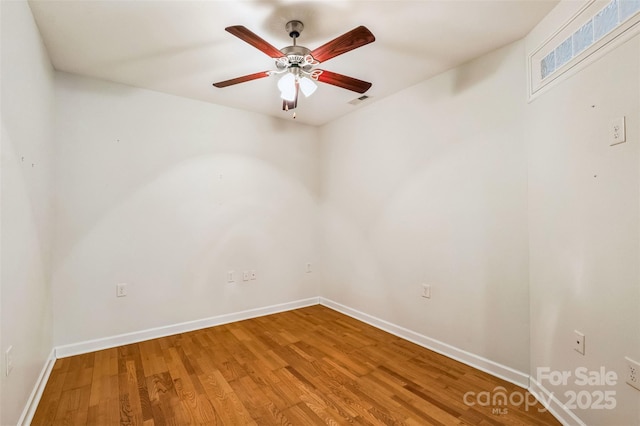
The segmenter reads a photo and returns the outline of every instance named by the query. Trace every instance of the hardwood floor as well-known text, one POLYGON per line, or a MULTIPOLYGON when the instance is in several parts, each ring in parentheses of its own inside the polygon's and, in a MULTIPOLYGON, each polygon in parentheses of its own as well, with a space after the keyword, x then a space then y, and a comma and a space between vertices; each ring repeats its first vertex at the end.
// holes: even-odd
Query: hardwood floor
POLYGON ((423 348, 320 305, 57 360, 33 420, 32 425, 62 424, 67 425, 186 425, 213 424, 236 425, 395 424, 418 425, 555 425, 559 424, 548 412, 538 412, 542 405, 527 406, 519 401, 528 395, 523 389, 423 348), (487 405, 482 395, 493 397, 502 391, 517 405, 487 405))

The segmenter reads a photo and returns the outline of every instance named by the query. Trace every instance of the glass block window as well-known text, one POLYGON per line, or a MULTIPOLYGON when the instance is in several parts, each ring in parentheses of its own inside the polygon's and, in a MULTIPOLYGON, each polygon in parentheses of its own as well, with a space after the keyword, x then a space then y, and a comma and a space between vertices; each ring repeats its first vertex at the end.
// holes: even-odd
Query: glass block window
POLYGON ((594 34, 594 40, 598 40, 617 26, 619 21, 618 16, 618 0, 612 0, 607 6, 594 16, 593 20, 594 34))
POLYGON ((540 60, 540 76, 542 80, 548 77, 590 46, 600 40, 635 14, 640 11, 640 0, 611 0, 606 6, 599 11, 580 28, 564 40, 553 50, 540 60))
POLYGON ((619 4, 619 12, 620 20, 623 21, 630 17, 637 12, 640 11, 640 0, 621 0, 619 4))
POLYGON ((586 24, 582 26, 579 30, 574 33, 570 39, 572 39, 573 47, 573 55, 577 55, 583 51, 594 42, 593 29, 593 23, 590 19, 586 24))
POLYGON ((541 72, 543 76, 543 77, 549 75, 554 71, 555 71, 555 51, 551 51, 546 57, 542 59, 541 64, 541 72))
POLYGON ((572 38, 568 38, 558 46, 555 50, 556 68, 560 67, 566 63, 571 59, 573 55, 573 51, 572 38))

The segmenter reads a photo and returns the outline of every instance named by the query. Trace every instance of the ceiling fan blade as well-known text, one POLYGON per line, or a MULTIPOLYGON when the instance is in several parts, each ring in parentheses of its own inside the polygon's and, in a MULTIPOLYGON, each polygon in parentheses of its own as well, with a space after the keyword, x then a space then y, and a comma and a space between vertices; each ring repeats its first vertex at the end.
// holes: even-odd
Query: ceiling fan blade
POLYGON ((364 26, 360 26, 317 48, 311 52, 311 56, 319 62, 324 62, 330 59, 375 41, 374 35, 364 26))
POLYGON ((372 85, 372 83, 364 81, 340 74, 329 71, 323 70, 318 71, 322 71, 317 77, 317 81, 333 85, 359 93, 363 93, 367 91, 372 85))
POLYGON ((240 25, 232 26, 225 28, 226 31, 246 42, 269 56, 276 59, 284 56, 281 51, 245 27, 240 25))
POLYGON ((269 71, 260 72, 243 76, 228 80, 215 83, 212 85, 219 88, 222 88, 233 85, 254 80, 269 76, 269 71))

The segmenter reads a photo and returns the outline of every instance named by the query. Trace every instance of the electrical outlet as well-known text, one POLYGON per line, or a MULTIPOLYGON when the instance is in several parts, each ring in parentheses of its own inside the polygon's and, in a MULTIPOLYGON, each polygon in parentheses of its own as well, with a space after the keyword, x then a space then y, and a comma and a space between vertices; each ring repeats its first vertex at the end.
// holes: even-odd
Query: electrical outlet
POLYGON ((422 287, 422 297, 425 298, 431 298, 431 285, 423 284, 422 287))
POLYGON ((625 380, 627 384, 639 390, 640 390, 640 363, 637 362, 628 357, 625 357, 626 365, 627 365, 626 372, 626 376, 625 380))
POLYGON ((609 126, 610 131, 609 142, 610 146, 616 145, 622 143, 626 141, 626 134, 625 117, 623 116, 618 118, 611 120, 609 126))
POLYGON ((257 276, 256 272, 254 271, 256 270, 251 270, 250 273, 250 279, 252 280, 256 280, 257 276))
POLYGON ((227 273, 227 281, 228 283, 232 283, 235 282, 234 276, 234 272, 233 270, 229 270, 227 273))
POLYGON ((306 266, 306 273, 311 273, 312 271, 312 265, 311 263, 307 263, 306 266))
POLYGON ((6 349, 5 354, 5 358, 6 376, 9 376, 11 372, 13 369, 13 348, 14 347, 10 346, 6 349))
POLYGON ((248 271, 243 271, 243 281, 248 281, 250 278, 250 272, 248 271))
POLYGON ((585 354, 585 335, 582 333, 576 330, 574 330, 574 341, 573 346, 574 350, 583 355, 585 354))
POLYGON ((123 297, 127 296, 127 284, 123 283, 118 283, 120 284, 116 284, 116 296, 119 297, 123 297))

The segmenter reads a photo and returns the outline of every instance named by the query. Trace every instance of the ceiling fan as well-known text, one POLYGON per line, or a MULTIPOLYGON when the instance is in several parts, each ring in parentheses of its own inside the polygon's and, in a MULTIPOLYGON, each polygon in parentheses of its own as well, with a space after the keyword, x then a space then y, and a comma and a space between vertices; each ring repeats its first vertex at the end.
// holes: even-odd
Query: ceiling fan
POLYGON ((300 90, 307 97, 311 95, 317 87, 314 81, 318 81, 360 93, 366 92, 372 85, 371 83, 329 71, 315 68, 319 64, 340 55, 375 41, 374 35, 364 26, 360 26, 336 38, 313 50, 297 45, 296 41, 304 27, 303 23, 297 20, 292 20, 286 24, 285 29, 293 40, 293 45, 278 49, 273 46, 245 27, 240 25, 227 27, 225 30, 268 55, 275 60, 276 70, 259 72, 215 83, 215 87, 221 88, 274 75, 282 75, 278 82, 278 87, 281 93, 283 111, 288 111, 297 108, 298 97, 300 90))

